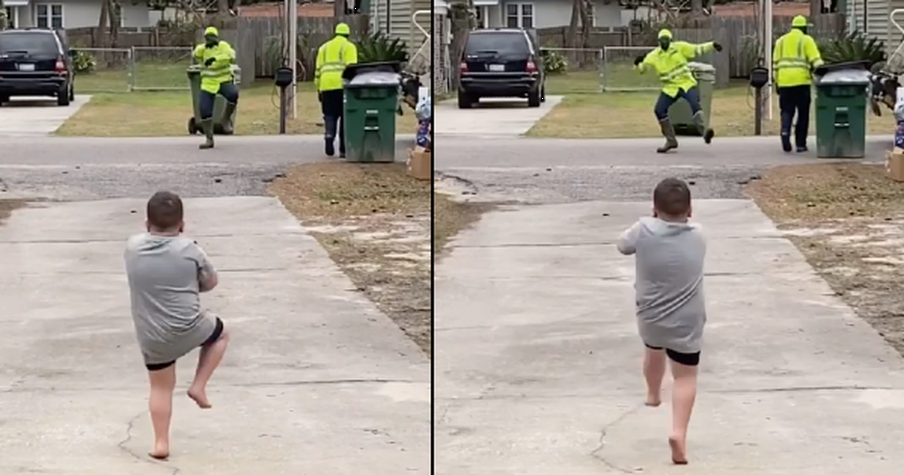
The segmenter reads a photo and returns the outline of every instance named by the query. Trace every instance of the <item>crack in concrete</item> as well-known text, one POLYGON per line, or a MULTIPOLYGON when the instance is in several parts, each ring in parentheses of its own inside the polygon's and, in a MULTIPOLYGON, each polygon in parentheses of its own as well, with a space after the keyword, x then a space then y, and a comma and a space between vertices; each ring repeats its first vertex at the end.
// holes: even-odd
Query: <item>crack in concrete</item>
MULTIPOLYGON (((376 378, 374 379, 347 379, 325 380, 310 380, 275 382, 259 382, 218 384, 217 386, 223 388, 258 388, 304 386, 325 385, 358 384, 371 384, 375 383, 379 384, 390 383, 423 384, 427 381, 418 381, 402 379, 384 379, 376 378)), ((95 392, 115 390, 134 390, 139 388, 126 387, 122 388, 98 387, 63 388, 57 387, 27 387, 23 388, 18 386, 8 388, 0 392, 1 393, 22 393, 45 392, 49 391, 58 392, 95 392)))
POLYGON ((178 467, 172 467, 164 465, 163 463, 143 456, 134 452, 126 446, 133 438, 132 432, 135 424, 139 418, 145 415, 149 411, 143 410, 128 421, 126 429, 126 435, 124 439, 117 444, 117 447, 131 457, 140 462, 153 465, 170 471, 170 475, 179 475, 181 471, 178 467))
POLYGON ((599 446, 590 453, 591 456, 597 459, 610 468, 618 472, 630 474, 635 473, 632 471, 621 467, 609 461, 606 457, 602 456, 602 452, 605 447, 607 434, 613 427, 620 423, 628 417, 634 414, 644 406, 643 402, 623 413, 617 418, 603 427, 599 440, 599 446))
MULTIPOLYGON (((616 240, 606 240, 604 241, 592 241, 565 243, 511 243, 489 244, 482 245, 478 244, 454 244, 447 246, 451 249, 494 249, 517 248, 561 248, 582 247, 615 246, 617 242, 616 240)), ((752 236, 725 236, 713 240, 787 240, 785 235, 778 234, 774 235, 752 236)))

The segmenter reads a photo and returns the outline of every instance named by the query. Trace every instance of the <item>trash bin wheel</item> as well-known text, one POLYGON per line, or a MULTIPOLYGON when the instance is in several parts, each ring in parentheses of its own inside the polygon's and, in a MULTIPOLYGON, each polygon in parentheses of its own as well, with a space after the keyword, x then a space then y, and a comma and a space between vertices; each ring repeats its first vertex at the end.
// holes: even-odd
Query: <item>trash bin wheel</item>
POLYGON ((194 117, 191 117, 188 121, 188 131, 190 135, 194 135, 198 133, 199 131, 197 125, 196 125, 194 117))

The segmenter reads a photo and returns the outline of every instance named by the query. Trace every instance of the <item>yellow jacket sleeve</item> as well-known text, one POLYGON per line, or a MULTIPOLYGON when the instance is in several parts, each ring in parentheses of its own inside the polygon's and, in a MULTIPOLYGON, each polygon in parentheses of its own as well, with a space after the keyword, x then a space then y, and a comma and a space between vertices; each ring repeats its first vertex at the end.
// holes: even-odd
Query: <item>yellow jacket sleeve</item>
POLYGON ((804 53, 811 68, 816 68, 824 64, 816 42, 811 36, 807 35, 803 40, 804 53))
POLYGON ((319 81, 323 64, 325 61, 325 44, 318 49, 317 56, 315 62, 314 82, 315 90, 319 85, 319 81))
POLYGON ((777 68, 778 63, 781 59, 782 43, 785 36, 781 36, 775 43, 772 55, 773 70, 774 72, 777 68))
POLYGON ((230 63, 236 63, 236 53, 229 43, 221 42, 221 44, 223 47, 222 53, 221 60, 226 60, 230 63))
POLYGON ((344 51, 344 62, 346 65, 357 64, 358 60, 357 53, 357 47, 353 43, 349 41, 346 46, 346 48, 344 51))
POLYGON ((203 58, 205 47, 206 46, 202 44, 196 46, 193 52, 193 58, 196 62, 200 62, 203 58))
POLYGON ((714 43, 712 42, 697 44, 688 43, 679 41, 674 43, 676 47, 683 56, 688 59, 692 59, 714 50, 714 43))

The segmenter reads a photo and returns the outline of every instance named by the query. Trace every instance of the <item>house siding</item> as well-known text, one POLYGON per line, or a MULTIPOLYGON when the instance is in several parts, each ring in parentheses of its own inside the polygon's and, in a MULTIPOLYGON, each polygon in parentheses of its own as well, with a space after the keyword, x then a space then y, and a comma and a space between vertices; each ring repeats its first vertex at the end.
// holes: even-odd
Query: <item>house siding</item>
POLYGON ((389 29, 388 36, 393 39, 397 38, 409 44, 412 32, 411 19, 411 0, 388 0, 389 8, 389 13, 388 17, 389 25, 389 29))
MULTIPOLYGON (((411 0, 411 12, 412 16, 416 12, 425 12, 418 14, 414 20, 409 16, 411 34, 409 38, 409 50, 412 55, 416 54, 428 39, 421 28, 429 34, 433 31, 431 8, 432 10, 432 0, 411 0), (415 19, 420 28, 413 24, 415 19)), ((422 52, 428 62, 429 60, 431 47, 429 43, 422 52)))
MULTIPOLYGON (((64 28, 96 27, 99 21, 102 4, 100 0, 66 0, 57 2, 41 2, 33 3, 25 7, 19 7, 19 27, 32 27, 37 26, 37 5, 41 4, 54 5, 58 4, 63 6, 63 16, 64 28)), ((123 26, 128 27, 146 27, 151 26, 149 11, 146 1, 136 3, 130 2, 121 2, 123 26)))
MULTIPOLYGON (((562 27, 570 25, 572 10, 572 0, 519 0, 515 1, 502 1, 499 5, 487 7, 488 27, 506 27, 506 5, 513 3, 517 4, 522 3, 533 4, 534 28, 562 27)), ((594 1, 594 26, 601 27, 611 27, 624 26, 629 18, 623 19, 622 8, 614 1, 607 2, 602 0, 594 1)))

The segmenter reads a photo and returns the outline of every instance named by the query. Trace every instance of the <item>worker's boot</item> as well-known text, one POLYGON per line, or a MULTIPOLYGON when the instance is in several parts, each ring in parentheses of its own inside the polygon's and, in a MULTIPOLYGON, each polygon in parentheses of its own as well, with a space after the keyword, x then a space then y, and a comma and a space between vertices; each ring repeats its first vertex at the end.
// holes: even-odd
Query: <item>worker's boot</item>
POLYGON ((705 144, 710 144, 714 135, 714 130, 705 126, 704 120, 704 116, 702 111, 698 111, 694 116, 694 121, 699 134, 703 137, 705 144))
POLYGON ((223 133, 230 135, 234 133, 234 129, 235 125, 233 122, 233 115, 236 109, 236 103, 231 102, 227 102, 224 111, 224 116, 222 124, 223 133))
POLYGON ((337 123, 337 118, 329 116, 324 116, 324 130, 325 150, 325 154, 332 158, 335 154, 335 144, 334 146, 337 123))
POLYGON ((205 136, 205 141, 203 144, 199 145, 199 149, 210 149, 214 147, 214 129, 213 120, 210 118, 201 120, 201 127, 203 132, 205 136))
POLYGON ((666 143, 661 147, 657 148, 657 153, 666 153, 669 151, 678 147, 678 143, 676 138, 675 131, 670 122, 667 118, 660 121, 660 125, 662 134, 666 139, 666 143))

